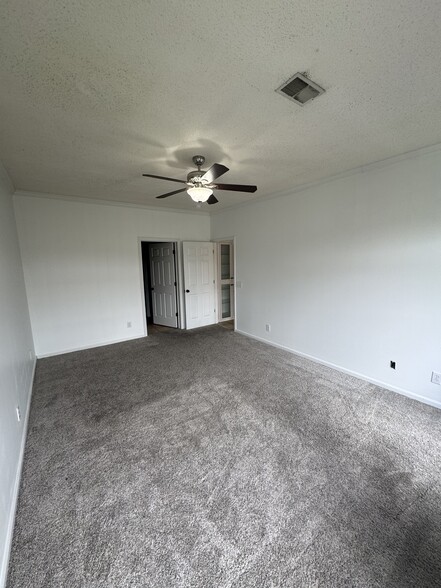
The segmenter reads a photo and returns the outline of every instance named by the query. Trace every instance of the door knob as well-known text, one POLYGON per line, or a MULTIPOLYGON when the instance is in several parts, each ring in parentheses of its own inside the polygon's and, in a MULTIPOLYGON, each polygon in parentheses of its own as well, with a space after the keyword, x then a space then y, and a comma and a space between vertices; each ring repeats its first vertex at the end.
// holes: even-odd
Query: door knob
POLYGON ((191 291, 188 289, 186 289, 185 292, 188 293, 191 291))

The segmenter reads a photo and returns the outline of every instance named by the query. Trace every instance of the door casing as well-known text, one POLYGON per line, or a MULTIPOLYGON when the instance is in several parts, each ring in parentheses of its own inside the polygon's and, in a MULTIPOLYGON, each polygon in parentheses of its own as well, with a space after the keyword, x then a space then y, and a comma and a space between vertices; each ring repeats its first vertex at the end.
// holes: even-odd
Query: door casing
MULTIPOLYGON (((140 277, 140 290, 141 300, 144 301, 144 285, 142 261, 142 242, 174 242, 176 246, 176 266, 178 317, 178 329, 186 329, 185 310, 184 275, 183 264, 183 248, 182 246, 183 240, 175 237, 160 238, 156 237, 144 236, 138 238, 139 275, 140 277)), ((234 275, 234 284, 233 288, 234 294, 234 308, 235 312, 234 329, 236 328, 238 318, 237 307, 236 281, 237 275, 237 257, 236 236, 229 236, 224 238, 218 238, 212 240, 216 247, 219 242, 224 242, 233 241, 234 275)), ((148 336, 147 320, 144 303, 143 301, 142 307, 144 330, 144 335, 148 336)), ((217 274, 217 254, 215 257, 215 277, 217 274)), ((215 296, 216 312, 218 309, 217 296, 215 296)), ((217 287, 217 277, 216 278, 216 289, 217 287)))
MULTIPOLYGON (((183 291, 182 248, 182 240, 177 239, 174 237, 167 238, 149 237, 138 237, 138 245, 139 267, 141 299, 144 300, 144 283, 142 259, 142 242, 155 243, 173 242, 175 244, 176 252, 176 256, 175 260, 176 266, 177 296, 177 310, 178 314, 177 329, 185 329, 185 309, 183 291)), ((148 330, 146 312, 144 303, 142 303, 142 307, 144 330, 144 335, 148 337, 148 330)))

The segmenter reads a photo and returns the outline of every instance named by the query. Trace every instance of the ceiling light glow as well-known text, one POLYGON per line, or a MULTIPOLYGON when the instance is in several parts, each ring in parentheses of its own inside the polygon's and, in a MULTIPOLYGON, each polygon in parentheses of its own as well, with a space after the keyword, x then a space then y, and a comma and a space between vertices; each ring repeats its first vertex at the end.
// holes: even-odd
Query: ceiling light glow
POLYGON ((192 187, 187 190, 187 193, 191 196, 192 200, 198 203, 201 202, 206 202, 213 193, 212 189, 206 187, 200 186, 195 186, 197 187, 192 187))

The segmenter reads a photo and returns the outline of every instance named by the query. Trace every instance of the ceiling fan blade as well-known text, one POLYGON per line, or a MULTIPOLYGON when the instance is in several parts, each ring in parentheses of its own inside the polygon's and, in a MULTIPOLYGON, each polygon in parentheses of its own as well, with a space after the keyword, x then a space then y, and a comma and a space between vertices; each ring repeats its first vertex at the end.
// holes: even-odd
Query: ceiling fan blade
POLYGON ((216 179, 228 171, 229 171, 229 168, 221 164, 214 163, 211 167, 202 177, 202 179, 207 181, 209 183, 213 182, 216 179))
POLYGON ((217 204, 215 203, 219 202, 217 198, 212 194, 207 201, 207 202, 209 205, 213 204, 217 204))
POLYGON ((248 192, 252 193, 256 191, 257 190, 257 186, 253 185, 249 185, 227 184, 212 184, 211 188, 215 189, 235 191, 248 192))
POLYGON ((181 189, 177 190, 167 193, 161 195, 156 197, 156 198, 160 199, 168 197, 181 192, 185 192, 187 190, 185 189, 181 189))
POLYGON ((187 183, 183 180, 173 178, 156 175, 150 174, 141 174, 145 177, 150 177, 154 178, 159 179, 176 182, 181 183, 187 183))

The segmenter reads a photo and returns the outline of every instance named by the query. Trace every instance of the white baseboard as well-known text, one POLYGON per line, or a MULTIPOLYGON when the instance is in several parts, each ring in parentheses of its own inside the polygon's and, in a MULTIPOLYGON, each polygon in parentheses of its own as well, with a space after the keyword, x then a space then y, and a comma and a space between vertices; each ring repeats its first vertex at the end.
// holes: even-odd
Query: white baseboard
POLYGON ((12 501, 10 509, 8 527, 7 531, 4 551, 0 569, 0 588, 5 588, 7 579, 8 569, 13 537, 15 521, 21 478, 25 449, 27 434, 33 386, 36 364, 36 357, 33 362, 28 399, 23 427, 22 437, 16 475, 12 496, 12 501))
POLYGON ((65 354, 84 350, 91 349, 103 346, 111 345, 128 341, 132 340, 139 339, 146 337, 146 334, 136 335, 131 337, 114 340, 110 340, 74 348, 68 348, 63 350, 46 353, 38 354, 37 357, 39 359, 65 354))
POLYGON ((321 359, 290 348, 286 346, 272 342, 264 338, 256 336, 241 330, 235 329, 236 332, 250 338, 289 352, 293 354, 310 360, 316 363, 329 367, 338 371, 355 377, 386 389, 400 394, 429 405, 441 409, 441 402, 424 396, 419 395, 408 390, 397 387, 354 371, 321 359))

